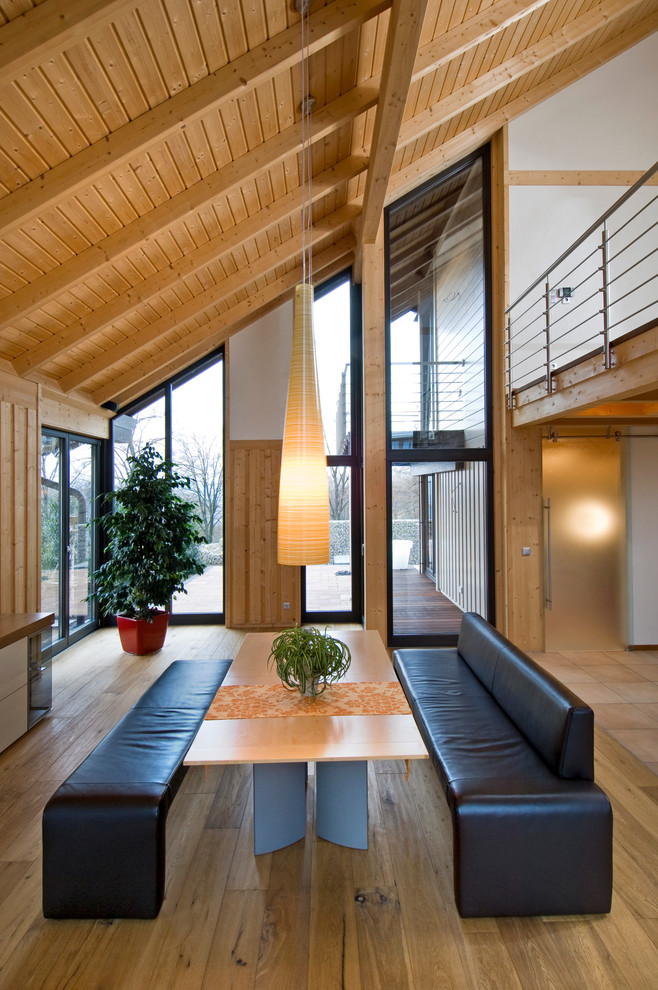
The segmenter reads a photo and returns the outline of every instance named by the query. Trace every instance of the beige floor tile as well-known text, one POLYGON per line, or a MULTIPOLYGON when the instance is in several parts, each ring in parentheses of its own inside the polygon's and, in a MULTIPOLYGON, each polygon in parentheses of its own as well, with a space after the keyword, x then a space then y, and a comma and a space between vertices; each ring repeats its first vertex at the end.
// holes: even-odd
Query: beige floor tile
POLYGON ((628 664, 658 664, 658 651, 644 651, 628 650, 626 651, 606 651, 606 656, 613 659, 618 662, 628 664))
POLYGON ((653 763, 658 762, 658 728, 654 729, 610 729, 606 730, 626 748, 641 760, 647 763, 653 763))
MULTIPOLYGON (((601 651, 561 651, 561 655, 568 659, 578 666, 585 667, 593 665, 595 666, 609 663, 610 659, 615 659, 609 652, 601 651)), ((623 656, 627 657, 628 655, 624 653, 623 656)))
POLYGON ((658 664, 653 665, 651 664, 633 664, 627 664, 628 669, 634 672, 644 678, 655 682, 658 681, 658 664))
POLYGON ((594 703, 595 720, 603 729, 636 729, 649 728, 658 729, 658 722, 649 714, 641 710, 633 704, 619 703, 594 703))
POLYGON ((587 703, 591 705, 598 703, 623 703, 625 699, 621 695, 617 689, 619 685, 615 685, 615 690, 599 682, 594 681, 590 682, 582 683, 577 686, 574 685, 573 690, 587 703))
POLYGON ((586 669, 594 678, 604 683, 631 682, 641 682, 646 679, 643 674, 638 674, 622 664, 611 665, 591 666, 586 669))
POLYGON ((658 725, 658 702, 651 702, 647 703, 641 702, 635 706, 644 712, 648 714, 655 719, 658 725))
POLYGON ((623 682, 615 683, 614 690, 624 699, 633 703, 648 702, 658 702, 658 684, 646 680, 642 682, 623 682))

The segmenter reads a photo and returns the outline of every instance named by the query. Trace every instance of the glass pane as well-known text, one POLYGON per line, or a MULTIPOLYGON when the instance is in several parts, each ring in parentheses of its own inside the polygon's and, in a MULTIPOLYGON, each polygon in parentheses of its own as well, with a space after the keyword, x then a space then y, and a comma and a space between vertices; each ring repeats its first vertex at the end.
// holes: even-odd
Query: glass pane
POLYGON ((482 168, 480 159, 425 194, 389 212, 389 225, 391 397, 391 437, 393 449, 482 448, 485 444, 485 278, 483 232, 482 168))
POLYGON ((93 497, 92 448, 90 444, 71 440, 69 450, 69 523, 68 546, 69 578, 69 633, 93 619, 93 610, 92 603, 84 601, 90 590, 90 577, 92 569, 92 549, 91 530, 87 524, 93 518, 94 510, 93 497))
POLYGON ((487 615, 486 546, 486 464, 479 462, 444 462, 432 464, 395 464, 392 469, 392 590, 394 635, 455 634, 459 632, 463 611, 472 611, 487 615))
POLYGON ((55 616, 52 638, 54 643, 61 638, 60 611, 61 514, 61 479, 62 439, 43 435, 41 442, 41 610, 45 612, 53 612, 55 616))
POLYGON ((165 456, 165 401, 163 395, 130 416, 123 415, 113 419, 114 465, 114 475, 113 488, 118 487, 128 474, 127 457, 139 453, 148 443, 152 443, 161 454, 165 456))
POLYGON ((202 533, 209 542, 198 549, 205 567, 203 575, 192 575, 185 584, 186 594, 174 598, 173 611, 180 613, 221 613, 223 609, 223 472, 224 466, 223 443, 223 379, 222 362, 218 362, 172 390, 172 458, 181 473, 191 479, 192 487, 188 494, 192 499, 202 523, 202 533))
POLYGON ((306 611, 311 612, 352 611, 351 518, 351 469, 346 466, 329 466, 328 471, 330 502, 330 564, 306 566, 306 611))
POLYGON ((313 309, 316 356, 326 452, 331 455, 342 455, 351 453, 350 365, 350 282, 346 281, 315 300, 313 309))

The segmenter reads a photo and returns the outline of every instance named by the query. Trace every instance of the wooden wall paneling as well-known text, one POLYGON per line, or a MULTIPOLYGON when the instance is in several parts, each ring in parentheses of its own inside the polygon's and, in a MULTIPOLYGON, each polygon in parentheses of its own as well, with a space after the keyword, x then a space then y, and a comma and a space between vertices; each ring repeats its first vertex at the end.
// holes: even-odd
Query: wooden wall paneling
POLYGON ((509 239, 507 169, 507 128, 495 135, 491 145, 492 231, 493 409, 494 425, 494 525, 496 613, 496 625, 523 650, 544 650, 543 525, 541 433, 539 428, 516 428, 512 426, 512 412, 507 408, 504 387, 504 338, 505 310, 508 300, 508 249, 509 239), (528 557, 522 554, 523 547, 531 549, 528 557))
POLYGON ((281 440, 232 441, 230 445, 228 551, 226 622, 228 627, 248 629, 270 629, 285 628, 301 621, 300 573, 298 568, 279 566, 276 557, 278 490, 281 456, 281 440), (284 603, 289 603, 290 608, 284 609, 284 603))
POLYGON ((38 476, 39 424, 37 387, 2 375, 0 390, 0 612, 32 612, 38 610, 40 603, 39 527, 40 523, 38 476))
POLYGON ((364 455, 365 617, 365 628, 378 630, 385 645, 388 638, 387 619, 386 435, 385 366, 385 317, 384 238, 382 221, 375 243, 363 245, 363 282, 362 305, 363 309, 364 427, 364 455))

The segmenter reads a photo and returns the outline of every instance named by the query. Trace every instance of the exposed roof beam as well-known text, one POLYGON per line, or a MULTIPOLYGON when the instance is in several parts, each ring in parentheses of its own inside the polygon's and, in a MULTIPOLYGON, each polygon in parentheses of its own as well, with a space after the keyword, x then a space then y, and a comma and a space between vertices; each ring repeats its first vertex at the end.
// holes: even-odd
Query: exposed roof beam
MULTIPOLYGON (((35 370, 81 342, 104 330, 136 308, 143 305, 185 278, 238 248, 242 243, 300 211, 300 191, 292 189, 289 193, 182 257, 177 263, 159 271, 50 337, 16 360, 14 366, 18 373, 35 370)), ((365 156, 353 156, 313 178, 312 201, 318 202, 339 184, 357 176, 368 166, 365 156)))
POLYGON ((547 4, 550 0, 497 0, 492 5, 453 28, 423 47, 418 54, 414 67, 411 81, 415 82, 479 44, 547 4))
POLYGON ((379 95, 370 152, 370 160, 364 196, 363 210, 359 235, 361 243, 374 243, 376 238, 396 148, 426 8, 427 0, 393 0, 386 42, 379 95))
MULTIPOLYGON (((293 296, 294 286, 299 282, 299 273, 295 272, 282 277, 270 285, 258 295, 259 304, 257 310, 250 309, 248 316, 242 316, 236 323, 232 323, 228 331, 219 329, 220 338, 214 342, 211 351, 217 348, 235 333, 277 308, 293 296)), ((178 353, 165 365, 153 370, 144 378, 140 378, 138 383, 128 386, 120 393, 114 393, 115 400, 122 407, 160 384, 163 380, 183 370, 209 353, 208 347, 202 342, 190 348, 182 354, 178 353)), ((319 266, 315 273, 324 281, 343 271, 352 263, 351 248, 348 253, 334 257, 335 253, 328 250, 322 254, 334 259, 330 262, 320 262, 314 258, 314 264, 319 266)), ((214 335, 216 328, 216 321, 212 321, 208 332, 214 335)))
POLYGON ((419 158, 392 175, 385 206, 416 188, 428 176, 436 173, 454 163, 486 142, 505 124, 607 62, 658 30, 658 12, 654 12, 610 41, 522 95, 456 135, 427 154, 419 158))
MULTIPOLYGON (((235 272, 148 325, 134 335, 106 349, 95 359, 86 358, 79 368, 65 376, 60 383, 62 390, 68 392, 99 375, 137 350, 150 344, 185 321, 218 304, 256 279, 267 275, 280 265, 288 262, 302 252, 303 236, 301 231, 252 262, 246 269, 240 268, 235 272)), ((314 235, 318 240, 333 234, 347 223, 352 223, 358 215, 361 204, 354 202, 327 216, 314 226, 314 235)))
MULTIPOLYGON (((140 360, 138 366, 116 379, 111 384, 102 386, 91 393, 92 400, 98 405, 123 393, 133 385, 141 381, 154 371, 161 381, 167 375, 163 370, 173 363, 184 367, 219 346, 241 326, 257 318, 260 309, 281 297, 282 293, 291 288, 299 281, 299 270, 294 270, 215 319, 211 331, 205 326, 164 347, 153 356, 140 360)), ((325 276, 327 266, 346 265, 355 245, 355 238, 350 235, 332 245, 313 258, 314 273, 325 276)))
MULTIPOLYGON (((294 124, 229 164, 98 242, 3 300, 3 322, 5 326, 11 321, 30 312, 64 292, 71 285, 101 271, 114 261, 139 248, 144 240, 153 238, 182 220, 190 213, 199 210, 235 190, 250 179, 289 156, 298 153, 301 148, 300 128, 294 124)), ((372 80, 367 84, 356 87, 314 113, 312 120, 312 141, 322 140, 346 123, 374 106, 377 101, 377 84, 372 80)))
MULTIPOLYGON (((301 60, 300 30, 294 25, 224 66, 56 166, 3 199, 0 226, 0 238, 24 225, 61 201, 154 147, 190 124, 264 82, 301 60)), ((369 19, 388 8, 391 0, 336 0, 310 17, 309 50, 313 53, 356 29, 369 19)))
POLYGON ((517 54, 453 92, 448 96, 406 121, 400 131, 398 150, 429 133, 452 118, 485 99, 564 51, 611 20, 629 11, 644 0, 601 0, 596 6, 540 41, 517 54))
POLYGON ((45 2, 31 8, 2 27, 0 31, 0 87, 7 85, 20 75, 66 48, 79 43, 93 30, 100 28, 136 6, 140 0, 45 0, 45 2))

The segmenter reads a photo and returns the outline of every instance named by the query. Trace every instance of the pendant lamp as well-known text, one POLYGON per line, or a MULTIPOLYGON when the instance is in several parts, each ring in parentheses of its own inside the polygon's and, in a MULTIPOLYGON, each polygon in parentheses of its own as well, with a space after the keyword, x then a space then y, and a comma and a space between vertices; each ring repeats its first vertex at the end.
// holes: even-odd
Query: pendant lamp
POLYGON ((295 286, 293 317, 293 344, 280 476, 278 527, 278 563, 289 565, 309 565, 329 562, 329 500, 325 449, 320 408, 313 331, 313 287, 306 282, 295 286))
POLYGON ((278 516, 277 557, 279 564, 300 566, 329 563, 329 505, 328 482, 317 373, 313 327, 312 245, 311 241, 312 213, 311 181, 312 176, 310 116, 315 102, 308 89, 308 53, 307 49, 309 0, 298 0, 302 30, 302 154, 302 282, 295 287, 293 303, 293 342, 281 464, 278 516))

